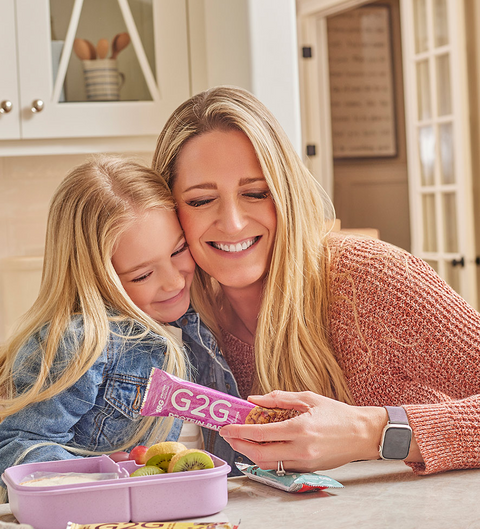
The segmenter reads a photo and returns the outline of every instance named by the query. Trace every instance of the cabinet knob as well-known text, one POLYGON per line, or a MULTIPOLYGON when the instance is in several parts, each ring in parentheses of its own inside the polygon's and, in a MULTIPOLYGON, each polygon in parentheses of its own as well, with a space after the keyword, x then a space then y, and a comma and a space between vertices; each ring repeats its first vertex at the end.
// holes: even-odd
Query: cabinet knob
POLYGON ((11 101, 7 100, 3 100, 0 104, 0 114, 7 113, 8 113, 12 110, 13 106, 11 101))
POLYGON ((42 111, 44 107, 44 103, 42 100, 38 99, 37 99, 32 102, 32 104, 31 111, 34 113, 40 112, 42 111))

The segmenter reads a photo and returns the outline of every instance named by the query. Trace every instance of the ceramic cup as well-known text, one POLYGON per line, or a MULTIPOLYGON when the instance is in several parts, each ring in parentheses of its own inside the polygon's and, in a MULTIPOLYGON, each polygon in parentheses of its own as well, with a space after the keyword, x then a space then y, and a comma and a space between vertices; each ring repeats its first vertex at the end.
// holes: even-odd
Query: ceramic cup
POLYGON ((97 59, 95 60, 84 60, 83 63, 84 78, 87 97, 88 101, 110 101, 119 100, 120 96, 120 90, 124 82, 124 74, 118 72, 117 61, 114 59, 97 59))

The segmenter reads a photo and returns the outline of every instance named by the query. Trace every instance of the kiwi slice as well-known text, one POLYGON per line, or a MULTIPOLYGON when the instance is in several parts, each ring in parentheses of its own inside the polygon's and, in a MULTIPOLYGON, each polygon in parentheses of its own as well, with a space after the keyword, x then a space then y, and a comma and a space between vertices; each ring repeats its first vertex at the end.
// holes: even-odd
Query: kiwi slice
POLYGON ((165 473, 165 471, 154 465, 146 465, 144 466, 139 468, 130 474, 130 477, 136 477, 154 475, 161 474, 165 473))
POLYGON ((149 466, 155 466, 159 468, 165 472, 167 472, 168 466, 174 454, 170 453, 171 454, 158 454, 154 456, 147 460, 146 465, 149 466))
POLYGON ((199 470, 214 468, 214 464, 212 459, 206 452, 196 449, 187 449, 174 455, 171 460, 168 467, 168 472, 175 472, 199 470))
POLYGON ((146 465, 153 465, 158 467, 166 472, 168 470, 168 466, 173 456, 178 452, 186 450, 186 446, 181 443, 177 442, 165 441, 167 442, 161 442, 151 446, 146 453, 146 465))

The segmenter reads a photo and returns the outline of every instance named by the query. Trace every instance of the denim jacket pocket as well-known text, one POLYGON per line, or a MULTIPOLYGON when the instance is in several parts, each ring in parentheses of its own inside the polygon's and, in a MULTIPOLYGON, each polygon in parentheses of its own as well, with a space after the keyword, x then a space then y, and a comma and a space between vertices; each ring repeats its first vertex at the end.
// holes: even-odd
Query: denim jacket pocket
POLYGON ((139 418, 140 410, 148 381, 146 379, 129 375, 122 375, 116 374, 107 381, 105 393, 105 401, 110 405, 128 418, 134 420, 139 418))

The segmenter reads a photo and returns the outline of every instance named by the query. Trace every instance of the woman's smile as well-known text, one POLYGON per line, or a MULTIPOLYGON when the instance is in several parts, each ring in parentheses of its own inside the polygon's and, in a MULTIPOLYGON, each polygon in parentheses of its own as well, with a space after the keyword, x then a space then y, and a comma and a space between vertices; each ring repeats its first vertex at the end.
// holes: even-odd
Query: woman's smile
POLYGON ((214 248, 223 251, 223 252, 234 253, 244 252, 250 248, 256 243, 257 243, 261 236, 259 236, 240 242, 234 243, 214 242, 212 241, 208 243, 214 248))

